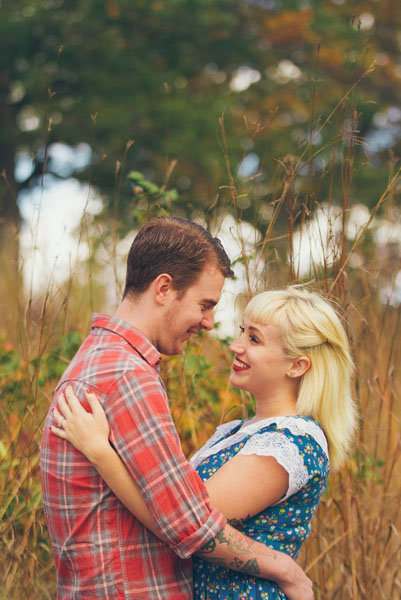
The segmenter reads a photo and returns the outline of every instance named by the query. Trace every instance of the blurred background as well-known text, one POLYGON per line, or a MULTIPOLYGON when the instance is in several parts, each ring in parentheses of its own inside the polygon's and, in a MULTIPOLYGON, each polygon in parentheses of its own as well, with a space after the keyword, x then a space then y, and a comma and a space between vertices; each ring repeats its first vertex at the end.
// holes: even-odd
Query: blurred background
POLYGON ((338 305, 349 332, 357 365, 355 392, 361 411, 361 429, 347 468, 333 477, 301 560, 314 581, 317 599, 401 598, 400 557, 400 419, 401 189, 399 156, 401 149, 401 8, 399 0, 201 0, 0 0, 0 309, 0 461, 2 580, 1 598, 54 598, 55 580, 51 551, 42 513, 38 461, 41 428, 53 388, 89 328, 92 311, 113 312, 121 297, 126 254, 138 227, 153 215, 180 215, 201 222, 222 239, 234 264, 236 280, 228 282, 217 314, 218 325, 212 335, 200 335, 181 356, 166 359, 163 372, 185 452, 189 455, 211 434, 217 423, 250 414, 253 399, 227 387, 230 358, 227 343, 235 333, 244 301, 259 289, 303 282, 320 291, 338 305))

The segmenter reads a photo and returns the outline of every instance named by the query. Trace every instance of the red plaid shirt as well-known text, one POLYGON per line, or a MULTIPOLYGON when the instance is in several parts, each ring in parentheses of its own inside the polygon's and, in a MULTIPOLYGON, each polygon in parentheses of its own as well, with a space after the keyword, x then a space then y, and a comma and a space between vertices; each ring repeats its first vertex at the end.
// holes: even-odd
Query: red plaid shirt
POLYGON ((88 387, 98 395, 106 412, 110 427, 110 440, 139 487, 151 513, 169 543, 162 543, 130 513, 111 491, 88 460, 70 444, 48 432, 53 418, 50 410, 45 424, 41 452, 41 466, 44 506, 56 563, 58 600, 92 600, 96 599, 125 600, 187 600, 192 597, 192 566, 189 557, 208 541, 215 537, 225 524, 225 518, 210 506, 207 492, 198 475, 185 459, 169 410, 167 395, 157 370, 161 355, 140 332, 122 321, 103 315, 94 315, 91 332, 82 345, 58 384, 51 407, 56 405, 59 391, 71 383, 80 398, 88 387))

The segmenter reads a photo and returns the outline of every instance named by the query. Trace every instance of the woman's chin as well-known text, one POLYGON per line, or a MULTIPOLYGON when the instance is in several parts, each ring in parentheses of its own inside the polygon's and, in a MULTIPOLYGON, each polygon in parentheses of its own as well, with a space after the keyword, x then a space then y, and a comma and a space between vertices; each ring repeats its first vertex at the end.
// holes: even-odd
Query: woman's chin
POLYGON ((241 382, 241 380, 239 376, 234 372, 233 371, 230 377, 230 381, 231 385, 242 390, 247 391, 247 387, 245 383, 246 382, 241 382))

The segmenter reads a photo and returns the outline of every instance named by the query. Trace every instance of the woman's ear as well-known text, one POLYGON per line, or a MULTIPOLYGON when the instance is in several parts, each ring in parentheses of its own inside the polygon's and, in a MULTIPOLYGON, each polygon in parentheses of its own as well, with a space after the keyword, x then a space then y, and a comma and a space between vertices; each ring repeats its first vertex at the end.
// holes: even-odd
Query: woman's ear
POLYGON ((293 378, 297 378, 302 376, 310 369, 311 365, 311 359, 307 356, 301 356, 292 360, 291 365, 289 369, 286 373, 288 377, 293 378))

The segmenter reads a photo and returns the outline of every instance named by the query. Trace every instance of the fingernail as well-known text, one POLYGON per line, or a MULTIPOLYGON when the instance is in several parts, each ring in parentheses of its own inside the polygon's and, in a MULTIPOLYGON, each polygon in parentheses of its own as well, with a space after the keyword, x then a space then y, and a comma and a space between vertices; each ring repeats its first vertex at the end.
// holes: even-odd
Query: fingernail
POLYGON ((86 391, 87 394, 91 394, 92 393, 90 388, 87 388, 86 391))

